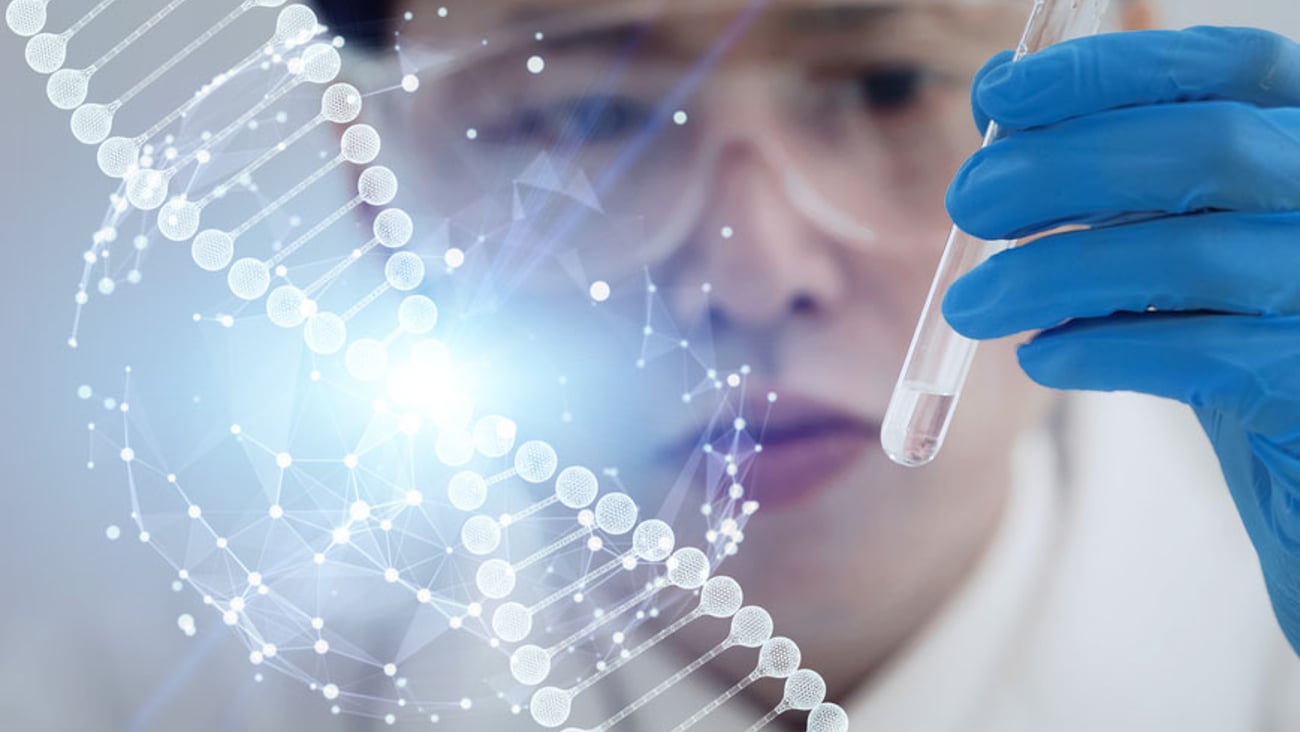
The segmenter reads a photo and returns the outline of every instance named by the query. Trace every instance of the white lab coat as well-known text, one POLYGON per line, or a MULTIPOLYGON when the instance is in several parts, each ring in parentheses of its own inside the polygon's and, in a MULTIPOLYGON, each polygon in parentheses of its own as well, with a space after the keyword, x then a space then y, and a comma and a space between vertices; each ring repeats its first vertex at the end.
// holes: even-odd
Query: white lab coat
MULTIPOLYGON (((1300 730, 1300 667, 1272 618, 1254 557, 1204 439, 1184 408, 1133 396, 1076 397, 1067 436, 1072 479, 1060 485, 1054 451, 1045 436, 1033 435, 1016 448, 1016 485, 998 537, 972 577, 922 637, 846 704, 855 730, 938 732, 1120 730, 1199 732, 1300 730)), ((447 712, 439 727, 418 719, 391 727, 378 720, 329 717, 319 696, 276 677, 255 685, 241 645, 229 637, 201 660, 197 678, 182 678, 184 646, 202 642, 202 636, 178 644, 175 635, 113 634, 113 627, 44 627, 29 620, 21 627, 5 624, 0 665, 0 729, 17 731, 164 730, 169 732, 436 729, 537 729, 526 714, 493 720, 447 712), (140 705, 152 698, 154 706, 141 716, 140 705), (168 690, 169 675, 185 688, 168 690)), ((696 676, 656 708, 678 713, 672 720, 634 720, 618 730, 664 730, 720 693, 705 676, 696 676)), ((709 717, 697 730, 745 730, 760 712, 734 702, 709 717)), ((632 666, 641 689, 672 673, 680 662, 660 654, 632 666)), ((612 688, 607 700, 614 708, 635 695, 612 688)), ((129 606, 129 596, 103 600, 129 606)), ((780 629, 797 640, 798 628, 780 629)))
MULTIPOLYGON (((1053 441, 1044 433, 1029 434, 1016 448, 1013 494, 995 542, 960 592, 917 641, 845 704, 853 729, 899 732, 1095 732, 1099 730, 1197 732, 1300 730, 1300 664, 1276 626, 1253 554, 1207 442, 1186 407, 1133 395, 1073 396, 1063 442, 1069 444, 1070 478, 1062 481, 1053 441)), ((732 703, 697 729, 745 730, 757 712, 732 703)), ((720 691, 697 683, 679 693, 675 706, 699 709, 720 691)), ((650 674, 671 674, 672 664, 664 663, 650 674)))

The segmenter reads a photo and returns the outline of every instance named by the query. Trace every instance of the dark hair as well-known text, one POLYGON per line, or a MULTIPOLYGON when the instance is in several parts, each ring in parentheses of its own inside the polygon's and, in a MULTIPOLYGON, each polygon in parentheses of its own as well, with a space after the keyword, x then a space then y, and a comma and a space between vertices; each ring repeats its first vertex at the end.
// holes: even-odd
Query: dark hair
POLYGON ((393 21, 398 0, 313 0, 321 15, 321 22, 329 27, 331 31, 344 37, 349 43, 370 51, 376 51, 390 46, 392 38, 393 21))

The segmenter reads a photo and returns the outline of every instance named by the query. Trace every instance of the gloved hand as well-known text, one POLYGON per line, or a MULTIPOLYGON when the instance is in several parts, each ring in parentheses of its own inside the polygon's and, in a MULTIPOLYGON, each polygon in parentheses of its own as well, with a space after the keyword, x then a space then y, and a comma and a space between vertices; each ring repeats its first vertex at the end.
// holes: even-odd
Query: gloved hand
POLYGON ((1032 379, 1051 388, 1142 392, 1183 401, 1194 409, 1213 445, 1261 565, 1277 616, 1292 646, 1300 653, 1300 45, 1260 30, 1199 28, 1185 31, 1121 33, 1067 42, 1012 65, 1007 54, 997 57, 978 75, 972 95, 979 125, 994 118, 1012 133, 968 160, 950 189, 947 207, 962 229, 984 239, 1012 239, 1070 223, 1093 223, 1092 230, 1054 235, 999 254, 953 285, 944 303, 944 315, 958 332, 978 340, 1043 330, 1018 352, 1021 365, 1032 379), (1159 216, 1135 223, 1132 213, 1159 216))

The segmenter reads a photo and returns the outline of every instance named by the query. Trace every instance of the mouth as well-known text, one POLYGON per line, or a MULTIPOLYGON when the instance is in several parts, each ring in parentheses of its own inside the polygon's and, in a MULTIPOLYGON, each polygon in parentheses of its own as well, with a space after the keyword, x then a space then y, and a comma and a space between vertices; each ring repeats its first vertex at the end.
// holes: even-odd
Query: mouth
POLYGON ((679 458, 685 450, 706 450, 725 458, 725 445, 745 468, 737 478, 744 486, 746 498, 757 500, 764 510, 783 509, 807 502, 829 488, 841 474, 879 445, 881 421, 854 414, 826 402, 791 392, 781 392, 775 403, 763 398, 741 402, 741 413, 746 415, 748 439, 738 441, 731 424, 720 425, 702 440, 697 436, 688 443, 680 443, 674 452, 679 458))

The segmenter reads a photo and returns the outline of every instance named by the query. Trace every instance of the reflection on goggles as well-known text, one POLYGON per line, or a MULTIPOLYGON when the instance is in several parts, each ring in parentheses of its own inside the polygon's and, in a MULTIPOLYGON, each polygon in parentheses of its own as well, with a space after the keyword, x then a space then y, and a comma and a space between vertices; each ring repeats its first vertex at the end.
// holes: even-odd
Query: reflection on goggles
POLYGON ((932 213, 961 157, 977 142, 968 119, 965 86, 976 62, 1000 44, 984 39, 980 53, 909 49, 892 37, 922 11, 875 13, 878 22, 855 29, 781 23, 782 15, 766 16, 743 33, 728 33, 727 18, 686 23, 625 24, 568 37, 550 46, 543 64, 535 63, 539 48, 531 43, 474 55, 426 76, 420 92, 391 111, 399 135, 404 135, 424 198, 475 244, 503 246, 496 257, 564 277, 564 268, 542 266, 575 251, 583 266, 610 277, 665 260, 687 241, 735 185, 751 186, 760 174, 782 202, 830 236, 855 246, 874 244, 873 213, 882 209, 932 213))

